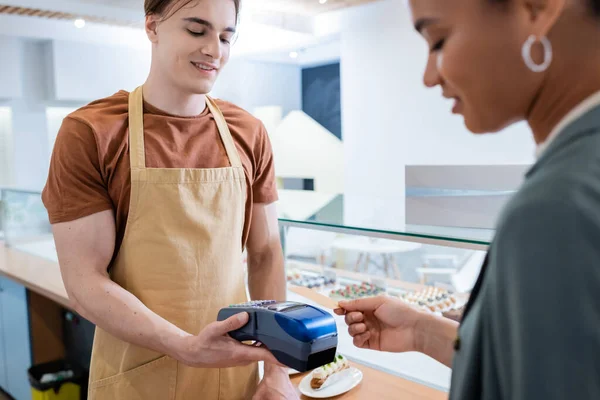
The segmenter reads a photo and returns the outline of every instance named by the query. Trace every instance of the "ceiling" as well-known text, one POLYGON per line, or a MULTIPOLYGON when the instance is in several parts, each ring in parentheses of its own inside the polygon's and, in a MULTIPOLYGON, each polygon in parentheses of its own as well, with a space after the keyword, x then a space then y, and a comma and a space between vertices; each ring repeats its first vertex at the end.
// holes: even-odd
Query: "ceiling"
MULTIPOLYGON (((144 0, 0 0, 0 14, 7 14, 56 19, 65 19, 82 18, 91 22, 112 25, 122 25, 134 27, 141 27, 143 22, 143 8, 144 0)), ((248 13, 253 21, 261 15, 273 20, 289 18, 310 18, 316 15, 344 8, 373 2, 378 0, 242 0, 242 13, 248 13)))
MULTIPOLYGON (((320 0, 242 0, 242 7, 255 10, 281 12, 306 15, 313 15, 341 8, 353 6, 374 1, 375 0, 327 0, 325 4, 320 4, 320 0)), ((144 0, 75 0, 80 3, 93 4, 123 8, 131 10, 142 10, 143 6, 144 0)))
MULTIPOLYGON (((344 8, 378 1, 380 0, 328 0, 323 4, 318 0, 242 0, 242 23, 240 27, 240 36, 236 44, 236 50, 239 55, 255 55, 268 57, 265 61, 300 63, 298 62, 314 63, 323 58, 334 57, 336 53, 330 49, 338 46, 327 42, 335 39, 339 33, 339 17, 335 14, 314 19, 319 14, 344 8), (299 57, 292 57, 290 52, 297 52, 299 57), (327 24, 327 29, 323 29, 323 24, 327 24)), ((29 38, 105 42, 125 37, 129 38, 128 45, 145 48, 148 40, 142 32, 144 17, 143 6, 144 0, 0 0, 0 33, 8 31, 10 35, 18 35, 29 38), (80 31, 73 31, 74 27, 81 28, 81 22, 86 28, 80 31), (82 23, 80 19, 91 24, 82 23)))
POLYGON ((139 11, 143 10, 144 0, 75 0, 79 3, 94 4, 114 7, 123 8, 139 11))

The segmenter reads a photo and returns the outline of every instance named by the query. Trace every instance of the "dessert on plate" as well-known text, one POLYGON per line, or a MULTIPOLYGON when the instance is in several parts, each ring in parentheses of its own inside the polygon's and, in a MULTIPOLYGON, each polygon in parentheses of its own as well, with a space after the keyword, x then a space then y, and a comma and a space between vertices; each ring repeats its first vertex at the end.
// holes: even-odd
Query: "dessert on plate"
POLYGON ((310 384, 313 389, 320 389, 328 378, 335 374, 351 367, 350 366, 348 361, 343 355, 337 354, 335 361, 325 365, 316 369, 312 373, 312 378, 310 384))

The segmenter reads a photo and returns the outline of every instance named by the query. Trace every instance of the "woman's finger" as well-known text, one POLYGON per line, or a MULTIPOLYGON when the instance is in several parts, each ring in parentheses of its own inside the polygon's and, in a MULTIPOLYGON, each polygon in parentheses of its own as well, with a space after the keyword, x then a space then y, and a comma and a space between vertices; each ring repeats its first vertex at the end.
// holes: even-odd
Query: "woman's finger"
POLYGON ((352 337, 365 333, 367 330, 367 326, 363 323, 360 323, 356 324, 350 325, 348 329, 349 333, 352 337))
POLYGON ((370 332, 367 331, 354 337, 353 342, 356 347, 361 348, 368 348, 368 341, 371 337, 370 332))
POLYGON ((346 313, 345 321, 347 325, 351 325, 357 323, 363 322, 364 320, 364 314, 360 312, 351 312, 347 314, 346 313))
POLYGON ((344 309, 340 308, 337 308, 333 310, 335 314, 339 315, 341 316, 346 314, 344 313, 346 313, 344 309))

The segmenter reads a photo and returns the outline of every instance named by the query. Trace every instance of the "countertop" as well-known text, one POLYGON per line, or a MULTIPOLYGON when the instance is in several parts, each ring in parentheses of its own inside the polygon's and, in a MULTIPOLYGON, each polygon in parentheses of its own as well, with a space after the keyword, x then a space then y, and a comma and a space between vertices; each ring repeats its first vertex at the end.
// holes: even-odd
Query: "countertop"
MULTIPOLYGON (((47 297, 66 308, 70 308, 68 297, 62 280, 58 263, 55 256, 42 257, 22 246, 18 249, 7 247, 0 240, 0 275, 15 281, 33 291, 47 297)), ((335 398, 347 400, 374 398, 379 400, 394 399, 401 399, 436 400, 447 399, 447 393, 419 383, 412 379, 405 379, 399 376, 379 370, 380 362, 376 362, 378 369, 371 368, 365 364, 376 364, 372 362, 356 362, 356 358, 348 353, 348 357, 364 374, 363 382, 353 390, 335 398)), ((309 289, 301 288, 292 288, 290 293, 292 297, 299 296, 328 308, 334 308, 334 303, 322 304, 322 299, 315 297, 309 289)), ((409 355, 402 355, 404 362, 410 364, 419 363, 424 368, 440 368, 433 363, 427 363, 423 364, 422 355, 409 355)), ((395 355, 377 353, 377 358, 383 357, 381 362, 386 365, 385 359, 395 355)), ((292 378, 293 383, 298 384, 304 375, 299 375, 292 378)), ((439 374, 442 369, 433 372, 439 374)))
POLYGON ((50 299, 66 308, 71 308, 65 288, 62 279, 58 263, 41 257, 31 255, 25 252, 4 246, 4 242, 0 242, 0 274, 24 286, 29 289, 50 299))
MULTIPOLYGON (((361 370, 363 374, 363 381, 354 389, 344 394, 332 398, 338 400, 365 400, 369 399, 384 400, 440 400, 448 398, 448 394, 423 385, 418 384, 356 363, 350 363, 354 366, 361 370)), ((292 377, 292 383, 297 387, 306 374, 296 376, 292 377)), ((301 400, 307 400, 311 398, 301 395, 301 400)))

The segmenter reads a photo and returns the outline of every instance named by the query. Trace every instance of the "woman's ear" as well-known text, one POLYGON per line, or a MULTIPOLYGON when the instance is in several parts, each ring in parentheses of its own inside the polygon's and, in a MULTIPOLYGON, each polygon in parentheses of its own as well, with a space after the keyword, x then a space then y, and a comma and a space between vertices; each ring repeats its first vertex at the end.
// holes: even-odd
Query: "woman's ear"
POLYGON ((525 9, 532 27, 531 34, 539 38, 547 36, 549 32, 556 23, 565 8, 566 0, 519 0, 521 4, 525 9))
POLYGON ((153 43, 156 43, 158 40, 158 36, 157 32, 158 26, 158 20, 159 20, 158 16, 154 14, 151 14, 145 17, 145 30, 149 40, 153 43))

